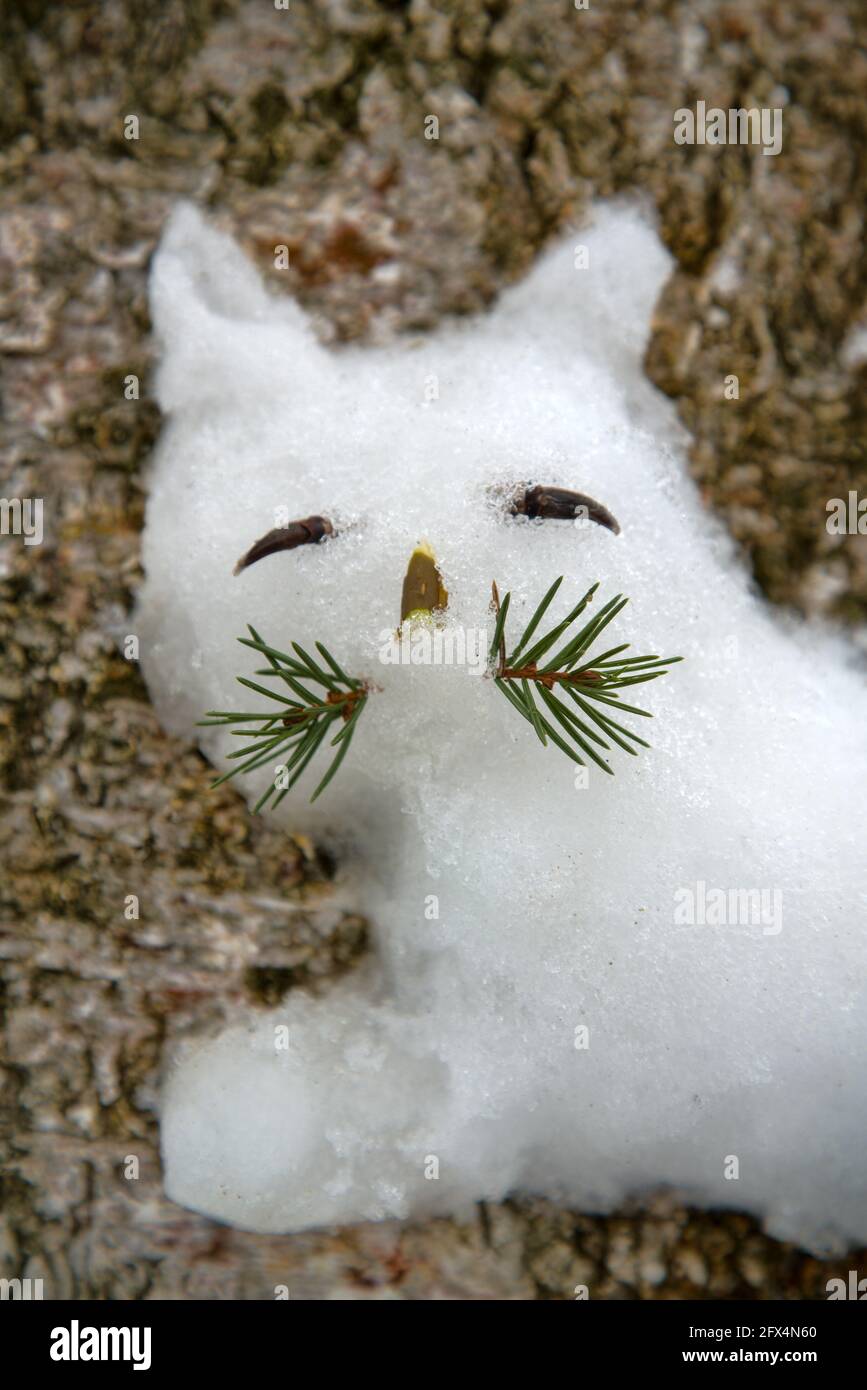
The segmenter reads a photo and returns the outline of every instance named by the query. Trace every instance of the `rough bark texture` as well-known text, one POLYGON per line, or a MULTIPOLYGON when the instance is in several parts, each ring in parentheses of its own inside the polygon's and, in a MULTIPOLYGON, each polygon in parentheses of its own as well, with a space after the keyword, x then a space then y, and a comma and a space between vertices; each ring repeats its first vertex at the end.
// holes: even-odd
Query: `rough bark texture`
POLYGON ((3 365, 2 496, 45 498, 45 544, 0 538, 0 768, 0 931, 6 1012, 0 1274, 44 1277, 47 1298, 266 1298, 282 1283, 296 1296, 564 1298, 583 1282, 593 1297, 824 1297, 826 1279, 857 1265, 859 1254, 825 1264, 764 1237, 744 1215, 688 1212, 667 1196, 603 1220, 523 1198, 452 1221, 374 1226, 276 1239, 232 1231, 173 1207, 161 1195, 155 1102, 164 1048, 183 1030, 216 1025, 250 999, 273 1004, 289 987, 320 988, 364 953, 367 925, 327 891, 333 868, 303 838, 291 843, 249 816, 233 790, 210 795, 202 757, 160 732, 135 665, 119 652, 139 576, 146 460, 160 423, 147 389, 150 360, 146 265, 175 198, 194 197, 240 238, 276 282, 316 314, 323 337, 377 339, 482 308, 593 195, 633 190, 654 202, 677 267, 662 296, 646 366, 694 434, 690 465, 706 496, 738 538, 759 584, 773 601, 855 622, 867 611, 866 538, 827 534, 825 501, 865 487, 866 369, 852 343, 867 324, 867 66, 864 6, 826 0, 592 1, 587 11, 562 0, 292 2, 290 10, 236 0, 10 0, 0 21, 0 293, 0 351, 3 365), (784 152, 674 145, 672 112, 700 97, 717 106, 784 106, 784 152), (125 401, 121 383, 130 372, 142 378, 142 399, 125 401), (723 377, 740 376, 740 400, 724 400, 723 377), (290 269, 274 270, 274 246, 289 246, 290 269), (125 116, 139 116, 139 140, 124 139, 125 116), (439 118, 439 140, 425 140, 425 116, 439 118), (141 916, 124 916, 133 893, 141 916))

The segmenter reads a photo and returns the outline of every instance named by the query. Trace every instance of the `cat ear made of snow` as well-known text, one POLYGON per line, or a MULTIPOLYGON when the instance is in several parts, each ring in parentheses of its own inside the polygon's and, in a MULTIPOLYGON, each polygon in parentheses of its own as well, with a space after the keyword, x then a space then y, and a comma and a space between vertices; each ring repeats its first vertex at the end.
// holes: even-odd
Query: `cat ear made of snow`
POLYGON ((331 367, 328 354, 316 340, 307 315, 288 295, 282 296, 267 288, 257 268, 229 236, 215 229, 192 203, 179 203, 168 218, 151 266, 149 292, 159 365, 156 375, 156 396, 163 413, 207 403, 216 408, 234 409, 238 403, 270 398, 277 392, 285 400, 302 402, 326 388, 331 367))
POLYGON ((566 355, 580 332, 582 349, 594 351, 612 367, 631 365, 643 361, 655 303, 673 268, 674 261, 659 239, 653 207, 636 200, 619 198, 594 205, 589 220, 577 226, 542 256, 527 278, 503 297, 504 312, 537 322, 539 332, 549 344, 557 339, 566 355), (569 312, 570 303, 575 305, 575 315, 569 312))

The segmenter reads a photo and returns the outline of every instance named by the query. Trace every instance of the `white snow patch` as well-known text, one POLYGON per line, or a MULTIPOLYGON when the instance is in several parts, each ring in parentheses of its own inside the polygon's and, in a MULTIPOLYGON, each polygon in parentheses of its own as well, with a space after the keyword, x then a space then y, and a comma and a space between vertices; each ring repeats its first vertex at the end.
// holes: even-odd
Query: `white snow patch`
MULTIPOLYGON (((186 205, 174 212, 153 265, 152 308, 162 353, 157 396, 168 417, 151 478, 138 626, 147 681, 166 728, 191 736, 206 708, 256 708, 233 679, 262 663, 234 640, 250 621, 277 647, 324 640, 346 669, 378 683, 341 772, 312 809, 310 773, 277 812, 281 824, 334 837, 359 905, 375 922, 375 962, 315 1001, 298 994, 211 1040, 189 1044, 168 1070, 161 1111, 167 1194, 177 1202, 246 1228, 275 1232, 359 1219, 448 1212, 522 1188, 600 1211, 664 1184, 695 1202, 755 1210, 774 1234, 826 1251, 867 1239, 867 1021, 864 871, 866 726, 862 684, 841 641, 815 628, 782 624, 752 592, 742 565, 688 480, 674 409, 643 378, 641 362, 653 305, 670 261, 641 212, 618 204, 596 208, 588 270, 575 270, 573 233, 487 315, 444 328, 414 347, 322 349, 295 304, 270 296, 241 252, 186 205), (544 749, 490 682, 459 666, 384 667, 378 660, 381 631, 396 625, 407 558, 422 537, 432 545, 450 593, 448 624, 491 628, 490 580, 512 593, 512 634, 559 573, 567 576, 550 617, 560 617, 593 580, 631 596, 610 640, 687 661, 640 691, 653 747, 634 760, 613 749, 614 779, 591 767, 587 789, 575 788, 574 767, 556 748, 544 749), (615 512, 623 534, 562 523, 507 523, 486 501, 486 488, 509 479, 581 488, 615 512), (676 906, 695 887, 764 891, 783 913, 759 923, 680 924, 676 906), (269 558, 233 578, 236 558, 280 516, 326 514, 338 525, 339 538, 269 558), (578 1027, 589 1029, 589 1048, 575 1048, 578 1027)), ((202 746, 220 770, 233 740, 218 730, 201 735, 202 746)), ((254 801, 265 783, 261 771, 243 788, 254 801)))

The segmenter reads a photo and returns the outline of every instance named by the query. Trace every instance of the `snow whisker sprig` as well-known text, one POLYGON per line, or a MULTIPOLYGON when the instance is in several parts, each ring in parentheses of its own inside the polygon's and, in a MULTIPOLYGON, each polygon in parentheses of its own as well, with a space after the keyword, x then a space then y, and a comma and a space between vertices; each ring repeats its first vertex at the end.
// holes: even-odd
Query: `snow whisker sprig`
POLYGON ((662 658, 655 655, 626 658, 619 655, 629 648, 628 642, 609 649, 592 658, 588 654, 591 646, 629 600, 618 594, 576 633, 572 629, 599 587, 597 581, 563 620, 530 646, 529 644, 562 582, 562 575, 551 586, 533 614, 515 648, 507 655, 505 629, 511 594, 500 601, 496 582, 492 586, 496 622, 488 664, 498 688, 531 725, 544 746, 548 738, 578 765, 587 766, 577 749, 612 776, 613 770, 593 745, 610 752, 609 739, 634 757, 638 752, 627 740, 646 748, 650 745, 611 716, 610 710, 651 718, 651 713, 620 700, 619 689, 656 679, 682 657, 662 658), (554 727, 548 714, 559 724, 560 732, 554 727))
POLYGON ((213 789, 238 774, 252 772, 288 751, 291 755, 275 769, 275 776, 253 809, 258 813, 274 797, 272 804, 275 808, 299 779, 339 720, 343 722, 328 744, 338 750, 310 799, 314 802, 336 774, 352 740, 369 691, 364 682, 347 676, 327 649, 317 641, 315 645, 325 665, 318 664, 299 644, 292 642, 293 656, 266 645, 253 627, 248 625, 251 638, 238 638, 240 643, 267 657, 269 665, 254 674, 281 680, 291 693, 291 697, 238 675, 239 683, 279 704, 277 710, 251 713, 211 711, 198 723, 203 726, 239 724, 256 726, 231 729, 233 735, 254 740, 228 757, 233 760, 247 759, 211 783, 213 789))

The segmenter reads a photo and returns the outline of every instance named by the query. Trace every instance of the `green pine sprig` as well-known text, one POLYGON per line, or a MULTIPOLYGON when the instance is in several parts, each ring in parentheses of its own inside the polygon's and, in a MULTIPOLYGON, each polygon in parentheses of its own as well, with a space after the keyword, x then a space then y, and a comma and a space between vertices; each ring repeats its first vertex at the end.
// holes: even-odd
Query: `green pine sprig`
POLYGON ((238 675, 238 683, 279 704, 275 711, 245 712, 209 711, 200 726, 229 725, 254 726, 231 728, 232 735, 253 740, 228 757, 238 765, 212 782, 212 789, 235 777, 279 760, 282 769, 281 786, 275 776, 253 809, 258 812, 270 802, 274 808, 294 786, 330 734, 328 745, 338 750, 310 799, 314 802, 335 776, 348 750, 367 700, 368 687, 361 681, 347 676, 327 649, 319 641, 315 644, 323 665, 313 659, 299 644, 292 642, 293 656, 266 645, 253 627, 249 626, 250 638, 238 638, 240 643, 267 657, 268 667, 256 671, 255 675, 279 679, 290 693, 286 695, 238 675))
POLYGON ((655 679, 682 658, 661 658, 657 656, 623 657, 630 644, 619 644, 591 658, 589 649, 629 601, 618 593, 576 632, 577 621, 591 601, 599 585, 594 584, 562 621, 531 643, 562 582, 563 575, 553 583, 534 612, 512 652, 506 653, 505 626, 511 596, 507 592, 501 604, 496 583, 492 585, 495 626, 488 662, 497 687, 535 731, 544 746, 549 739, 576 763, 586 767, 585 756, 612 776, 613 770, 598 750, 610 751, 609 740, 631 755, 638 755, 631 743, 647 748, 649 744, 613 717, 613 712, 651 718, 651 713, 621 700, 619 690, 655 679))

